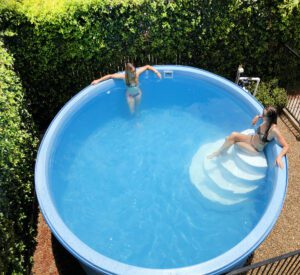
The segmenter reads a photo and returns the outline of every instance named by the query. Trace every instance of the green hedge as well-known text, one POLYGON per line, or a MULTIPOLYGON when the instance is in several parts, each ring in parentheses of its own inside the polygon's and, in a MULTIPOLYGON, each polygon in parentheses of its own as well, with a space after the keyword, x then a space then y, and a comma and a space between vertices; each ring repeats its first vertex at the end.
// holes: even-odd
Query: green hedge
MULTIPOLYGON (((271 1, 267 0, 251 1, 160 0, 88 0, 65 1, 53 0, 5 0, 0 2, 0 30, 10 34, 4 36, 5 46, 15 57, 14 68, 12 67, 13 61, 0 42, 0 105, 1 109, 0 128, 0 271, 7 273, 24 273, 30 270, 30 256, 32 251, 34 230, 33 203, 33 160, 36 153, 36 141, 30 116, 26 110, 27 107, 41 130, 45 128, 61 106, 73 95, 92 81, 100 72, 105 73, 121 70, 127 60, 134 62, 138 66, 146 63, 155 64, 179 64, 195 66, 211 71, 234 80, 238 64, 244 64, 248 76, 260 76, 264 82, 277 77, 282 82, 296 79, 300 70, 298 60, 286 49, 285 44, 299 51, 300 47, 300 10, 298 1, 271 1), (21 84, 13 69, 21 76, 21 84)), ((257 97, 266 105, 271 104, 281 108, 286 100, 281 90, 272 89, 266 84, 261 84, 257 97)))
POLYGON ((35 228, 35 210, 33 180, 33 173, 34 159, 36 154, 37 140, 34 136, 34 129, 31 118, 24 105, 23 92, 19 79, 13 71, 13 59, 6 51, 0 39, 0 144, 0 274, 30 274, 30 260, 34 244, 35 228))
POLYGON ((59 1, 49 9, 51 1, 25 0, 19 4, 3 5, 0 20, 1 27, 10 30, 16 35, 5 38, 6 45, 16 58, 15 66, 20 75, 26 91, 26 99, 34 118, 44 129, 58 110, 71 96, 90 83, 93 78, 99 76, 99 72, 106 73, 121 70, 126 60, 132 60, 136 65, 149 64, 181 64, 199 67, 222 75, 233 80, 239 63, 244 64, 248 75, 262 77, 264 81, 275 77, 284 80, 290 77, 296 77, 299 65, 283 45, 286 43, 299 50, 300 46, 299 28, 293 22, 299 22, 299 5, 292 1, 237 1, 233 0, 223 1, 198 1, 184 0, 170 1, 153 0, 125 1, 121 0, 59 1))
POLYGON ((287 94, 285 89, 278 86, 278 79, 274 79, 268 82, 264 82, 260 83, 256 97, 264 106, 275 106, 280 113, 285 106, 286 106, 287 102, 287 94))

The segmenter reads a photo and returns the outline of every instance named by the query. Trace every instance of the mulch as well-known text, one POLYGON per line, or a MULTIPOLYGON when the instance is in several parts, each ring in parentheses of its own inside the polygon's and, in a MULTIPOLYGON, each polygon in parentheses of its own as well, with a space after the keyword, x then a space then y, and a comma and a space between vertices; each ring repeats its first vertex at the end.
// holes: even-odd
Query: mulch
POLYGON ((67 275, 67 274, 78 275, 85 274, 81 266, 77 260, 60 244, 51 232, 42 215, 39 211, 38 221, 38 225, 37 244, 33 259, 34 263, 33 262, 32 274, 39 274, 44 275, 49 274, 54 275, 58 274, 67 275))
MULTIPOLYGON (((290 152, 288 153, 289 171, 289 182, 285 202, 281 213, 277 221, 275 226, 269 235, 265 240, 253 254, 250 262, 254 263, 287 253, 295 250, 300 249, 300 204, 299 200, 300 196, 300 171, 299 167, 300 153, 300 143, 288 126, 284 122, 284 118, 277 122, 281 130, 290 146, 290 152)), ((85 274, 77 260, 70 254, 62 246, 51 233, 41 213, 39 213, 38 222, 37 246, 33 257, 34 261, 32 272, 34 274, 75 274, 73 275, 85 274)))

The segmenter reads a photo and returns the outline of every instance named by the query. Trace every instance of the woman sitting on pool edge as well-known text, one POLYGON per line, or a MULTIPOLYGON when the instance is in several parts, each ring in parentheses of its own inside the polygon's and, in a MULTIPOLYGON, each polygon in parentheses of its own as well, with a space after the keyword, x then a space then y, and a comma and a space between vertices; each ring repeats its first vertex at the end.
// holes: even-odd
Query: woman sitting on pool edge
POLYGON ((142 93, 139 87, 139 76, 144 72, 147 70, 151 70, 152 71, 160 78, 161 78, 161 74, 153 67, 149 65, 146 65, 142 67, 137 70, 136 69, 131 63, 127 63, 125 67, 125 74, 123 73, 118 73, 106 75, 102 77, 99 79, 94 80, 91 84, 94 85, 102 81, 110 79, 123 79, 125 80, 126 88, 126 97, 127 101, 131 114, 133 114, 135 110, 139 105, 141 100, 141 97, 142 93))
POLYGON ((267 144, 273 139, 276 138, 279 143, 283 147, 276 159, 276 163, 280 168, 284 168, 283 167, 282 157, 288 152, 289 146, 277 126, 277 110, 273 107, 269 106, 263 110, 263 114, 255 116, 253 120, 252 119, 252 124, 255 125, 260 117, 263 119, 263 123, 259 126, 254 134, 247 135, 242 133, 234 132, 229 136, 226 139, 223 145, 215 152, 207 156, 207 158, 211 159, 218 156, 229 149, 229 147, 236 143, 241 147, 245 148, 248 151, 256 153, 262 151, 267 144))

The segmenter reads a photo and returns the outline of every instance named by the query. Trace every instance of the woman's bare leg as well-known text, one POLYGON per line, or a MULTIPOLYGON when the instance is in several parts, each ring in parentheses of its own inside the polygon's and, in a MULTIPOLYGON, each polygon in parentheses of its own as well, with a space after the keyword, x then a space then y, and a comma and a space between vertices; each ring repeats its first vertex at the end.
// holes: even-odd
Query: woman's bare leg
POLYGON ((135 109, 137 110, 139 107, 141 100, 142 95, 140 91, 139 96, 138 94, 135 98, 135 109))
POLYGON ((241 148, 245 149, 246 151, 250 153, 257 154, 258 152, 250 143, 246 142, 237 142, 236 145, 237 145, 241 148))
POLYGON ((127 102, 129 107, 130 113, 132 114, 134 113, 134 109, 135 101, 133 97, 128 95, 125 97, 127 98, 127 102))
POLYGON ((239 142, 245 142, 250 144, 250 139, 252 138, 248 135, 242 134, 237 132, 233 132, 230 136, 228 136, 223 144, 218 150, 211 154, 206 157, 209 159, 211 159, 218 156, 229 149, 234 143, 239 142))

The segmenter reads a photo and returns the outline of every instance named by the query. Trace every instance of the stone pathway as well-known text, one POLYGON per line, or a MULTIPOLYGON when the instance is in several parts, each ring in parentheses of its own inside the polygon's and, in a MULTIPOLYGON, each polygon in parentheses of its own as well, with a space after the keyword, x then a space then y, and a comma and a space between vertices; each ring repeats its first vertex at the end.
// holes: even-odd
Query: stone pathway
MULTIPOLYGON (((289 169, 289 182, 288 189, 283 209, 277 222, 270 234, 255 252, 251 262, 254 263, 287 253, 295 250, 300 249, 300 199, 300 143, 293 134, 293 132, 284 124, 283 120, 279 119, 278 124, 290 146, 290 152, 288 153, 289 169)), ((34 262, 32 270, 33 274, 41 275, 52 274, 62 274, 60 275, 70 274, 75 275, 84 274, 83 270, 75 258, 68 253, 60 244, 51 233, 40 212, 39 214, 38 223, 37 245, 34 255, 34 262)))

